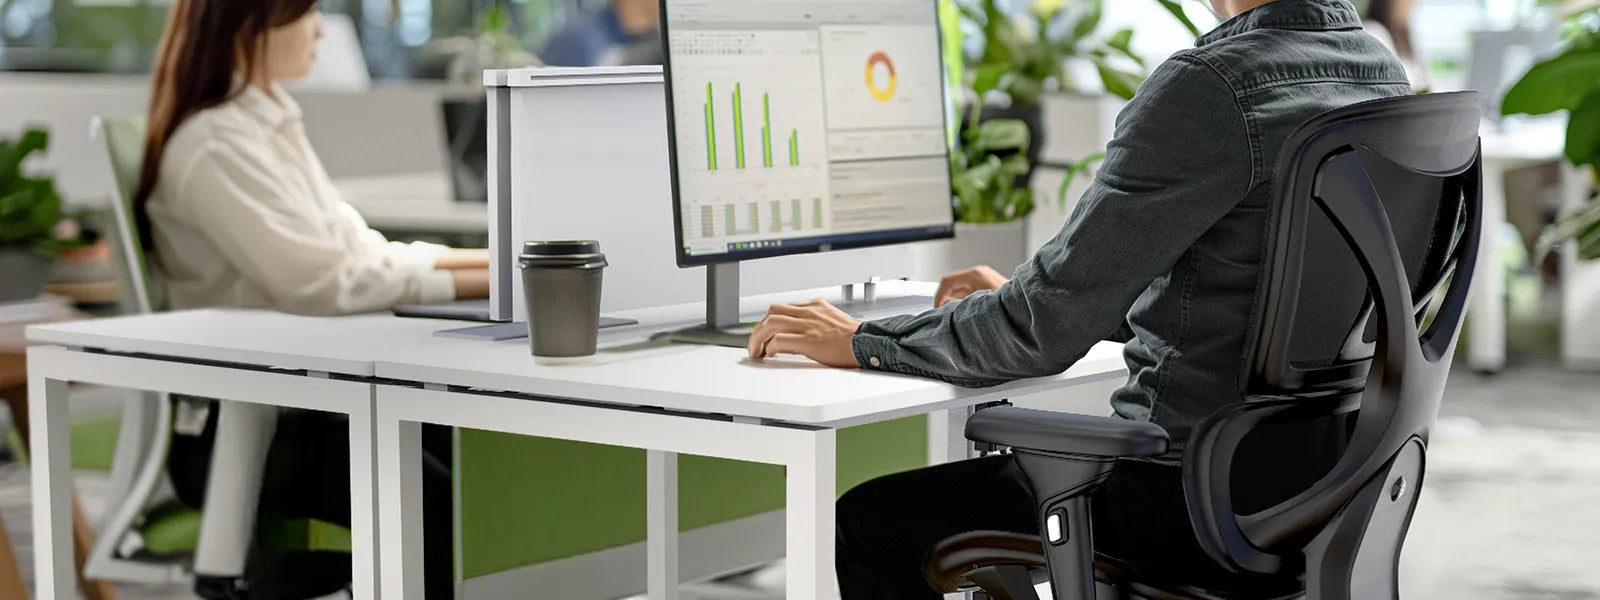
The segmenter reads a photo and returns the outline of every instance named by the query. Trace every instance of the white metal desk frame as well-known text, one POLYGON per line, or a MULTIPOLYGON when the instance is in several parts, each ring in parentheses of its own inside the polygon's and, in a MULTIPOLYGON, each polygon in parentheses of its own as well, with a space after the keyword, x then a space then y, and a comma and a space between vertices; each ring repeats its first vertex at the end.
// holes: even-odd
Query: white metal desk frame
POLYGON ((351 476, 352 591, 356 600, 377 600, 377 592, 372 429, 374 390, 369 382, 345 380, 329 373, 198 362, 157 356, 107 353, 90 349, 39 345, 28 350, 30 387, 29 404, 34 435, 31 448, 35 543, 36 596, 43 599, 76 598, 70 507, 71 471, 69 438, 68 383, 76 382, 204 397, 269 406, 344 413, 349 417, 351 476))
MULTIPOLYGON (((1513 127, 1504 132, 1486 132, 1483 141, 1483 222, 1487 224, 1483 229, 1479 266, 1473 288, 1467 334, 1467 355, 1469 366, 1478 372, 1495 373, 1505 366, 1507 334, 1504 268, 1499 250, 1501 226, 1507 219, 1506 173, 1516 169, 1563 160, 1561 122, 1549 121, 1513 127)), ((1585 193, 1581 174, 1563 163, 1563 195, 1585 193)), ((1576 330, 1565 323, 1563 335, 1573 335, 1576 330)))
POLYGON ((1124 375, 1118 353, 1115 369, 1097 368, 1059 378, 976 392, 953 399, 881 410, 865 410, 832 422, 800 423, 641 406, 550 398, 530 393, 499 392, 438 383, 410 384, 398 379, 411 367, 377 362, 376 414, 382 587, 386 600, 420 597, 422 532, 419 522, 406 516, 419 514, 421 475, 406 467, 420 459, 420 424, 427 423, 647 450, 647 590, 650 600, 676 600, 678 583, 677 455, 681 453, 786 466, 786 548, 788 575, 786 598, 823 599, 838 597, 834 572, 836 473, 836 430, 842 428, 915 415, 930 415, 929 462, 938 463, 970 456, 970 444, 964 439, 964 422, 972 407, 1002 399, 1062 389, 1124 375))

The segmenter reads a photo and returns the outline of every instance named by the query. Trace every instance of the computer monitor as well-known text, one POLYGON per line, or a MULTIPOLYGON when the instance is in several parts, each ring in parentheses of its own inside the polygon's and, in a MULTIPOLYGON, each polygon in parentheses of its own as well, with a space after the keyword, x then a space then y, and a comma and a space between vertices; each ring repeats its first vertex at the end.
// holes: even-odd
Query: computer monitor
POLYGON ((708 266, 708 324, 712 330, 737 325, 737 262, 752 259, 948 238, 954 234, 947 135, 949 114, 937 3, 927 0, 661 0, 677 259, 680 267, 708 266))
POLYGON ((948 116, 937 4, 929 0, 662 0, 678 263, 685 268, 777 256, 946 238, 954 234, 946 123, 948 116))
POLYGON ((484 96, 479 95, 471 98, 444 98, 441 102, 448 162, 447 169, 456 201, 485 203, 488 199, 488 147, 487 102, 484 96))

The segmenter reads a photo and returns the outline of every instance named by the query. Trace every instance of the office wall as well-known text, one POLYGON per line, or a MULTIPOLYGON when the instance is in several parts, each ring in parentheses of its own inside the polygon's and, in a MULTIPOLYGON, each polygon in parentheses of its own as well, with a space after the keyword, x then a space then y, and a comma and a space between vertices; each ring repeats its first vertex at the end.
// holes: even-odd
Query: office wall
MULTIPOLYGON (((482 93, 478 90, 450 91, 438 84, 381 85, 363 93, 298 91, 293 94, 303 108, 307 134, 331 176, 336 178, 399 173, 438 172, 445 168, 443 129, 438 100, 448 93, 482 93)), ((96 115, 144 114, 148 93, 148 80, 141 76, 0 73, 0 133, 13 134, 27 124, 44 124, 54 133, 51 150, 35 167, 56 173, 58 186, 70 203, 93 206, 109 196, 112 185, 102 152, 89 136, 89 121, 96 115)))

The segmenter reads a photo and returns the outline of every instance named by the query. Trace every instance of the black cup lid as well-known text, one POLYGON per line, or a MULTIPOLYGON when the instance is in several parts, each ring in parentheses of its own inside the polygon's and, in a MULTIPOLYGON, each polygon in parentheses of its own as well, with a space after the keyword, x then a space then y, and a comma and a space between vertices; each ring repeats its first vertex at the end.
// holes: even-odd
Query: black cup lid
POLYGON ((599 251, 598 241, 531 241, 525 242, 522 253, 519 257, 520 264, 525 267, 578 268, 600 268, 608 265, 605 255, 599 251))

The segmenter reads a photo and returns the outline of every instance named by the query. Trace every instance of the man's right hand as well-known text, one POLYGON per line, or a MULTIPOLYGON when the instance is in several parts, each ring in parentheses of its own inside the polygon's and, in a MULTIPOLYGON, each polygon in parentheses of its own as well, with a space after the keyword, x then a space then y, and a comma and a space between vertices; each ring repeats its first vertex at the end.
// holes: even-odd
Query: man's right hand
POLYGON ((979 291, 996 291, 1010 280, 988 266, 978 266, 949 275, 942 279, 935 297, 935 308, 941 307, 949 303, 963 299, 979 291))

